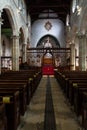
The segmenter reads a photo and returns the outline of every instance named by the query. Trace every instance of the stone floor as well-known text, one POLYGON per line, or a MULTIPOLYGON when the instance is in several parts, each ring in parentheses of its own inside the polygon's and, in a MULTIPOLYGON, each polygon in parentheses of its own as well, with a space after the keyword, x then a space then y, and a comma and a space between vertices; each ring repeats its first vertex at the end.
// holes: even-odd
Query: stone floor
MULTIPOLYGON (((43 76, 41 80, 39 85, 31 101, 29 106, 27 106, 27 110, 24 116, 22 117, 21 118, 21 122, 17 130, 44 130, 44 123, 45 107, 46 93, 46 89, 47 77, 43 76)), ((50 77, 51 89, 53 102, 55 118, 56 122, 56 130, 84 130, 81 127, 79 122, 76 117, 74 112, 71 110, 69 105, 64 96, 63 92, 62 92, 60 87, 55 78, 54 77, 50 77)), ((49 127, 48 125, 48 130, 50 130, 49 127)))

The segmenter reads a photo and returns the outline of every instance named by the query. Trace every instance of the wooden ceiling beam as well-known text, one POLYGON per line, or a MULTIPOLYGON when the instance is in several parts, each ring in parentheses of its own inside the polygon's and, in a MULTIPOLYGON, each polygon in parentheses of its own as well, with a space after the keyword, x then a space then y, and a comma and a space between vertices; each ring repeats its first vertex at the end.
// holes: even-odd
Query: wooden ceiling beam
MULTIPOLYGON (((32 19, 32 21, 36 21, 34 20, 38 19, 39 14, 47 14, 45 13, 49 14, 53 14, 53 13, 58 15, 59 16, 54 18, 57 19, 55 18, 60 18, 65 24, 66 20, 66 15, 70 12, 70 8, 71 2, 73 0, 25 0, 26 2, 27 9, 32 19), (49 10, 53 10, 55 12, 49 12, 49 10), (42 12, 45 10, 48 10, 46 12, 42 12)), ((52 18, 53 20, 53 17, 45 17, 48 18, 52 18)))
POLYGON ((31 12, 31 15, 42 14, 58 14, 65 15, 67 13, 65 12, 61 11, 63 12, 57 11, 59 12, 54 11, 56 12, 40 12, 42 13, 38 12, 31 12))
POLYGON ((69 8, 69 5, 67 4, 62 4, 58 5, 29 5, 28 7, 29 9, 40 8, 69 8))

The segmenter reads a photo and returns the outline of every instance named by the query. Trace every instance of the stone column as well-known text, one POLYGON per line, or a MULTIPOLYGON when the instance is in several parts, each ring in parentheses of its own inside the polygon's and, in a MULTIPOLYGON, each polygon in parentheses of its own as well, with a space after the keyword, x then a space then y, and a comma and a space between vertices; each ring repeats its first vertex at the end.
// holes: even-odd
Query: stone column
POLYGON ((2 21, 3 21, 1 17, 2 10, 1 12, 0 10, 0 75, 1 73, 1 50, 2 52, 1 47, 1 29, 2 21))
POLYGON ((86 39, 85 43, 86 41, 85 45, 86 47, 85 46, 86 52, 85 51, 86 55, 85 53, 86 56, 86 72, 87 70, 87 30, 85 34, 86 38, 86 39))
POLYGON ((70 46, 71 50, 70 59, 70 70, 75 70, 75 44, 71 44, 70 46))
POLYGON ((82 71, 86 71, 86 53, 87 49, 86 42, 86 34, 83 38, 82 51, 82 71))
POLYGON ((86 35, 81 33, 78 35, 79 41, 79 68, 81 71, 85 71, 86 69, 86 47, 87 49, 86 44, 86 35))
POLYGON ((13 44, 12 48, 13 46, 12 51, 12 70, 14 71, 18 71, 19 69, 19 36, 12 36, 13 40, 13 44))
POLYGON ((22 46, 22 57, 23 63, 27 61, 27 46, 28 45, 24 44, 22 46))

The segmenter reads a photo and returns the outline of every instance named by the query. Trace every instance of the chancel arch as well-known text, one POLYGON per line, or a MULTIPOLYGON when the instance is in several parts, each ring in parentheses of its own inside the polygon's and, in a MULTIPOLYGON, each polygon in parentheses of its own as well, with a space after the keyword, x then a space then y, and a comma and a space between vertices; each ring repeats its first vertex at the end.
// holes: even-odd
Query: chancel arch
POLYGON ((60 47, 59 41, 53 36, 51 35, 46 35, 42 37, 41 38, 37 44, 36 48, 37 47, 41 47, 39 46, 43 47, 44 47, 44 46, 47 42, 48 41, 52 46, 53 47, 60 47))
POLYGON ((58 54, 56 53, 54 53, 54 52, 51 48, 57 48, 55 47, 60 48, 60 46, 59 42, 54 36, 50 35, 46 35, 42 37, 37 44, 37 48, 45 48, 49 49, 50 48, 50 50, 43 50, 45 51, 41 54, 40 55, 41 59, 42 57, 42 65, 48 63, 49 64, 53 64, 54 66, 56 59, 57 56, 58 58, 58 54))

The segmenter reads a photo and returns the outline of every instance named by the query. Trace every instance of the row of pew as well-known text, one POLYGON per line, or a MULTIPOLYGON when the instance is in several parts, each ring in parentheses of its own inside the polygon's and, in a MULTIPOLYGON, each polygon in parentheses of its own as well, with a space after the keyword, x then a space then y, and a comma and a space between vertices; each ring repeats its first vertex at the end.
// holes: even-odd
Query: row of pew
POLYGON ((81 120, 81 123, 80 121, 82 128, 85 128, 83 129, 87 130, 87 71, 61 71, 61 72, 57 70, 56 72, 55 70, 55 77, 59 83, 61 87, 61 88, 63 91, 65 96, 68 101, 68 102, 73 109, 73 110, 75 113, 78 120, 80 116, 81 120))
POLYGON ((8 71, 0 75, 0 130, 17 130, 18 127, 20 123, 20 118, 22 115, 23 117, 25 113, 27 108, 27 105, 29 105, 31 99, 40 81, 42 76, 41 71, 37 70, 39 71, 32 69, 34 70, 28 70, 12 71, 8 71))

